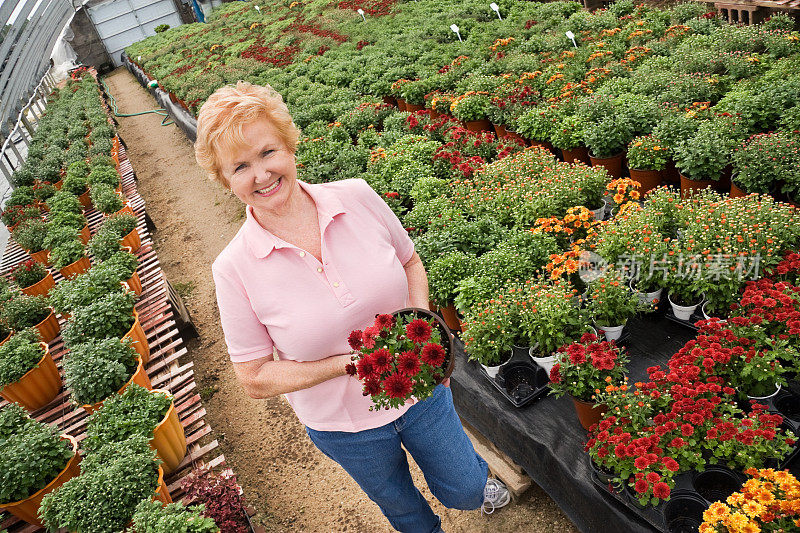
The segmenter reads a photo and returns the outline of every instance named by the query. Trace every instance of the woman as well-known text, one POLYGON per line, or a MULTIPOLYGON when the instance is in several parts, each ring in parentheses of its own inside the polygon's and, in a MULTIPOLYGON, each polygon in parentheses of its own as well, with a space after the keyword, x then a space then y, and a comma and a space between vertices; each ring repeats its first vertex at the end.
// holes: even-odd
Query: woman
POLYGON ((204 104, 198 117, 196 156, 199 164, 246 204, 246 222, 214 262, 213 271, 221 319, 229 354, 240 382, 251 398, 264 398, 284 394, 316 446, 345 469, 380 508, 395 529, 406 532, 440 531, 440 520, 414 486, 401 442, 421 468, 432 493, 448 508, 477 509, 484 501, 484 485, 493 508, 508 503, 508 492, 494 480, 487 481, 487 464, 475 452, 455 413, 449 388, 439 385, 430 399, 398 409, 370 411, 371 399, 363 396, 359 381, 347 375, 345 367, 350 361, 347 334, 371 323, 377 313, 389 313, 408 306, 427 307, 428 293, 426 273, 409 237, 393 212, 363 180, 348 180, 311 186, 298 180, 294 154, 299 134, 280 96, 273 89, 243 82, 217 90, 204 104))

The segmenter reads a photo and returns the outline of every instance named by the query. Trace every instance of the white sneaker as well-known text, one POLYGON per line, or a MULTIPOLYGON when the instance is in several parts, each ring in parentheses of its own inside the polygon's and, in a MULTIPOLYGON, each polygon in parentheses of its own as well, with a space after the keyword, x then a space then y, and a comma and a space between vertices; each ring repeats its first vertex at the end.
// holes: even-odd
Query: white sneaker
POLYGON ((493 478, 488 478, 484 491, 484 502, 481 507, 482 514, 492 514, 495 509, 503 507, 509 503, 510 503, 511 497, 506 485, 502 482, 493 478))

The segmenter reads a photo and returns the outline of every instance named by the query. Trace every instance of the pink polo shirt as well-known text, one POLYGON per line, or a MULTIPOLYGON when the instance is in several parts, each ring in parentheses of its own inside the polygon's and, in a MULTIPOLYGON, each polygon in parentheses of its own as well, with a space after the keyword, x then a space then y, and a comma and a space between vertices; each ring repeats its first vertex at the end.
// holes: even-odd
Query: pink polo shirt
MULTIPOLYGON (((403 266, 413 256, 414 246, 403 226, 379 195, 363 179, 350 179, 324 184, 297 183, 313 198, 317 208, 321 237, 322 264, 311 254, 271 234, 256 221, 249 206, 246 221, 233 239, 215 260, 212 268, 221 320, 230 357, 233 362, 246 362, 276 354, 280 360, 311 361, 350 352, 347 338, 350 331, 372 325, 376 314, 389 313, 408 306, 408 282, 403 266)), ((285 396, 302 423, 315 430, 353 432, 382 426, 401 416, 409 407, 369 412, 372 400, 363 396, 361 382, 351 376, 341 376, 285 396)))

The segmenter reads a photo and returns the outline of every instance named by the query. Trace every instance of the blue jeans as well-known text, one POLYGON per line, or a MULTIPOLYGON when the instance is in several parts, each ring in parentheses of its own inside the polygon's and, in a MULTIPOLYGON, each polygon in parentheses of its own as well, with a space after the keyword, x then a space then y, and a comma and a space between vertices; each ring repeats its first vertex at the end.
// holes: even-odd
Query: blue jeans
POLYGON ((323 453, 341 465, 378 506, 394 528, 404 533, 435 533, 441 531, 441 521, 413 483, 405 453, 400 444, 407 449, 421 469, 432 493, 445 507, 466 510, 476 509, 481 506, 488 473, 487 463, 476 453, 460 422, 454 408, 450 389, 439 384, 430 398, 414 405, 395 421, 377 428, 357 432, 317 431, 306 427, 306 431, 313 442, 323 453))

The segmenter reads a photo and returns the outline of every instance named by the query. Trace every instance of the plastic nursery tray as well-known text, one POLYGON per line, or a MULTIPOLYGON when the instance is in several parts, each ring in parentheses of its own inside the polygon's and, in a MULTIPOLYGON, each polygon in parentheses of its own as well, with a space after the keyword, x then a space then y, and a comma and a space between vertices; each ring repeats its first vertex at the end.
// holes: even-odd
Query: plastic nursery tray
POLYGON ((665 318, 671 321, 684 326, 694 331, 698 331, 699 328, 694 324, 698 321, 704 320, 702 313, 699 306, 698 306, 697 310, 693 313, 688 321, 679 319, 676 317, 669 303, 663 312, 665 318))
MULTIPOLYGON (((668 502, 662 502, 656 506, 641 507, 635 497, 624 488, 613 486, 593 471, 591 477, 598 490, 607 494, 659 531, 666 533, 696 532, 702 522, 702 514, 714 501, 724 501, 729 495, 738 490, 740 486, 747 478, 744 474, 711 464, 702 472, 691 472, 678 475, 668 502)), ((768 406, 770 412, 781 414, 784 418, 783 428, 788 429, 797 435, 800 430, 800 397, 782 389, 775 397, 758 402, 768 406)), ((800 447, 797 443, 794 449, 780 464, 767 466, 776 466, 787 469, 795 475, 800 475, 800 447)))
POLYGON ((501 367, 496 377, 492 379, 483 368, 479 366, 482 373, 491 384, 515 407, 522 407, 543 396, 549 392, 549 377, 546 371, 533 361, 516 360, 515 358, 501 367))

